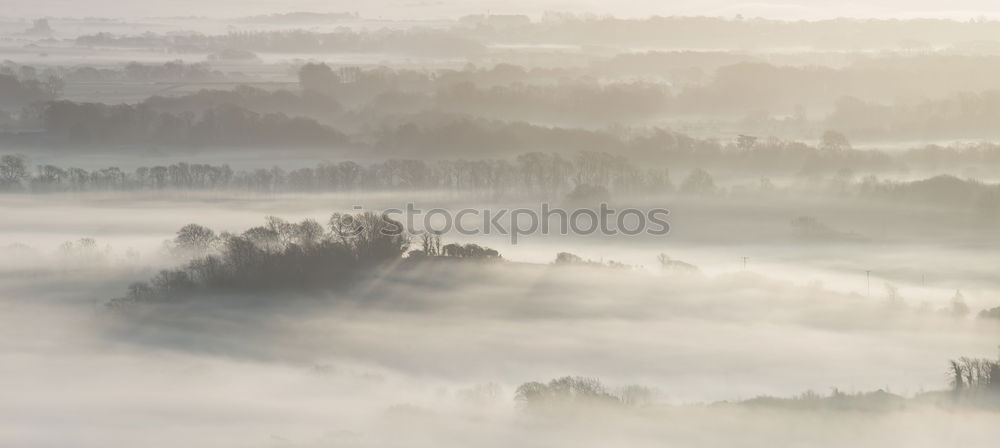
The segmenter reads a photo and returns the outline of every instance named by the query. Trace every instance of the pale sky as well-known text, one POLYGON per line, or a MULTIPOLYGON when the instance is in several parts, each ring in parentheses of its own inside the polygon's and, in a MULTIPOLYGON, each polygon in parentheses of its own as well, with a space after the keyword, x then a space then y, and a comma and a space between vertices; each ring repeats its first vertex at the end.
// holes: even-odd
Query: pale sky
POLYGON ((714 15, 731 16, 736 14, 781 19, 816 19, 847 16, 888 18, 943 17, 964 20, 977 17, 1000 18, 1000 2, 993 0, 884 0, 862 1, 822 0, 777 0, 755 1, 713 0, 614 0, 491 0, 366 0, 362 2, 338 0, 170 0, 149 1, 128 0, 0 0, 0 17, 131 17, 200 15, 218 17, 231 17, 276 12, 301 11, 332 12, 358 12, 369 18, 403 19, 412 18, 452 18, 466 14, 490 11, 497 13, 526 13, 536 16, 545 10, 589 12, 625 17, 653 15, 714 15))

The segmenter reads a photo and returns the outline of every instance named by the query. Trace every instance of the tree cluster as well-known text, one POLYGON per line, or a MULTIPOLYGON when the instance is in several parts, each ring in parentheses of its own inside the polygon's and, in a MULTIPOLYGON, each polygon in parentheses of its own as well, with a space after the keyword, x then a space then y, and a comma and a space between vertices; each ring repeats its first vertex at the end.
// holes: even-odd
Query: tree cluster
POLYGON ((991 359, 962 357, 955 360, 950 360, 948 364, 948 373, 953 391, 957 398, 978 401, 985 399, 995 402, 1000 396, 1000 361, 991 359))
POLYGON ((0 69, 0 110, 5 109, 16 110, 37 103, 53 100, 60 94, 63 86, 61 81, 57 78, 51 78, 44 80, 38 80, 30 78, 19 78, 16 74, 5 73, 0 69))
MULTIPOLYGON (((179 230, 170 246, 172 254, 187 261, 181 268, 162 270, 149 281, 130 284, 124 296, 109 300, 108 307, 118 309, 140 303, 170 302, 200 295, 254 294, 268 291, 313 292, 320 290, 339 290, 377 267, 401 260, 412 262, 432 259, 501 260, 496 250, 472 244, 451 244, 441 246, 439 235, 426 240, 423 249, 412 251, 404 258, 410 245, 411 236, 405 232, 401 223, 374 212, 355 214, 333 213, 325 226, 314 220, 308 219, 295 223, 268 216, 263 225, 250 228, 239 234, 224 232, 220 234, 200 224, 189 224, 179 230)), ((81 240, 79 247, 70 244, 65 250, 94 252, 94 240, 81 240)))
POLYGON ((654 390, 642 386, 632 385, 613 390, 604 385, 596 378, 568 376, 551 380, 547 383, 537 382, 527 382, 518 387, 515 393, 515 400, 519 405, 528 410, 542 410, 581 406, 604 406, 625 407, 645 405, 651 401, 654 395, 654 390))

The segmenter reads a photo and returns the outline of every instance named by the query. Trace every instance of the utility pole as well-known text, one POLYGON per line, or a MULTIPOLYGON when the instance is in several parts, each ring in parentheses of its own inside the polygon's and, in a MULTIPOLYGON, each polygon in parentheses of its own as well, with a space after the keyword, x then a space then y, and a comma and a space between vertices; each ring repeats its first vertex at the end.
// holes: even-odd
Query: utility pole
POLYGON ((870 276, 871 270, 866 270, 866 276, 867 290, 867 294, 869 298, 871 293, 870 286, 870 276))

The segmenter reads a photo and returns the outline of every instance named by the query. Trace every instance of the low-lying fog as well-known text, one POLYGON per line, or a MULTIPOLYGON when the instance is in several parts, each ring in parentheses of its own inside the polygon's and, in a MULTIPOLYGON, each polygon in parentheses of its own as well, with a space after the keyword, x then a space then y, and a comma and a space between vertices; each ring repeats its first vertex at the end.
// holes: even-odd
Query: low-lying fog
MULTIPOLYGON (((560 444, 658 446, 666 439, 692 446, 828 446, 941 445, 988 446, 995 416, 920 406, 897 412, 756 410, 705 404, 766 395, 788 397, 812 390, 821 393, 883 390, 905 396, 947 388, 946 361, 961 355, 994 356, 996 321, 954 315, 950 307, 957 288, 973 311, 996 306, 995 261, 983 249, 955 244, 932 249, 901 236, 862 244, 804 243, 793 238, 780 204, 773 215, 749 214, 720 223, 712 214, 712 201, 672 206, 670 237, 529 237, 513 246, 499 238, 469 239, 498 248, 509 262, 483 265, 450 264, 381 268, 350 289, 335 293, 202 298, 175 304, 152 305, 121 317, 102 305, 159 268, 177 265, 160 248, 180 226, 195 221, 218 230, 238 231, 260 223, 267 212, 291 219, 313 218, 322 221, 333 211, 348 211, 359 202, 376 209, 397 205, 393 194, 260 197, 198 194, 1 196, 2 208, 20 210, 0 223, 3 244, 23 243, 34 250, 8 248, 0 278, 0 378, 6 391, 0 405, 0 438, 17 446, 99 446, 140 444, 144 446, 443 446, 469 444, 492 446, 560 444), (630 411, 595 409, 557 417, 523 411, 513 400, 518 385, 568 375, 596 377, 610 387, 638 384, 655 390, 654 406, 630 411), (58 243, 92 236, 106 256, 82 261, 56 251, 58 243), (638 269, 550 265, 557 252, 571 250, 584 258, 622 261, 638 269), (678 275, 655 268, 659 252, 701 267, 701 274, 678 275), (873 270, 869 297, 864 271, 873 270), (709 237, 725 243, 698 244, 709 237)), ((868 217, 830 214, 831 221, 859 229, 868 217)), ((426 195, 427 206, 463 206, 463 201, 426 195)))
POLYGON ((869 2, 688 0, 604 2, 565 0, 466 1, 170 0, 158 2, 35 0, 0 5, 0 447, 663 447, 994 447, 1000 436, 1000 258, 1000 8, 986 0, 869 2))
MULTIPOLYGON (((537 232, 519 236, 518 244, 511 244, 510 234, 483 235, 483 213, 464 217, 465 227, 481 234, 468 236, 453 230, 445 236, 446 242, 474 242, 498 249, 507 260, 534 263, 551 263, 558 252, 571 252, 594 261, 616 261, 647 270, 659 270, 658 255, 662 253, 694 265, 709 275, 743 272, 745 256, 747 271, 798 284, 818 283, 841 292, 868 295, 865 271, 870 271, 872 296, 881 295, 885 281, 901 287, 903 295, 917 303, 946 301, 959 289, 976 305, 987 306, 1000 299, 991 290, 1000 286, 993 273, 1000 265, 994 256, 996 227, 976 221, 975 217, 952 209, 905 204, 893 204, 824 197, 821 202, 809 197, 693 197, 669 196, 612 200, 612 208, 668 209, 670 232, 667 236, 645 235, 560 234, 555 218, 548 234, 537 232), (811 217, 852 238, 804 239, 792 224, 796 217, 811 217)), ((580 206, 564 201, 484 201, 482 197, 442 192, 391 192, 263 195, 251 193, 205 192, 86 193, 0 196, 0 207, 19 210, 0 222, 0 247, 23 243, 37 256, 55 252, 60 244, 88 237, 111 250, 111 260, 135 251, 142 266, 159 263, 163 245, 182 226, 194 222, 216 230, 237 233, 260 223, 269 214, 293 221, 310 218, 324 224, 334 211, 405 209, 409 203, 424 213, 412 220, 419 231, 429 210, 439 208, 454 214, 460 209, 493 210, 525 208, 539 212, 543 202, 572 212, 580 206)), ((445 225, 438 215, 430 224, 435 228, 445 225)), ((587 227, 587 217, 579 218, 580 228, 587 227)), ((530 219, 521 219, 519 226, 530 227, 530 219)), ((503 227, 510 228, 509 220, 502 220, 503 227)))

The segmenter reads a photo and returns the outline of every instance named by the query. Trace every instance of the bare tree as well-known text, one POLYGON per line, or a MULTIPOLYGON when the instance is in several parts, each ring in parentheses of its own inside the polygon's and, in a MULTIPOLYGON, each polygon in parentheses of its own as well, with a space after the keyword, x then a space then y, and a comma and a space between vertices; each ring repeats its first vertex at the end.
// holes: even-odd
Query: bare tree
POLYGON ((213 248, 218 239, 214 231, 204 226, 197 224, 189 224, 179 229, 174 240, 174 246, 177 251, 184 255, 190 255, 199 256, 204 254, 213 248))
POLYGON ((0 158, 0 188, 7 189, 21 189, 22 183, 28 175, 26 163, 24 156, 18 155, 5 155, 0 158))

